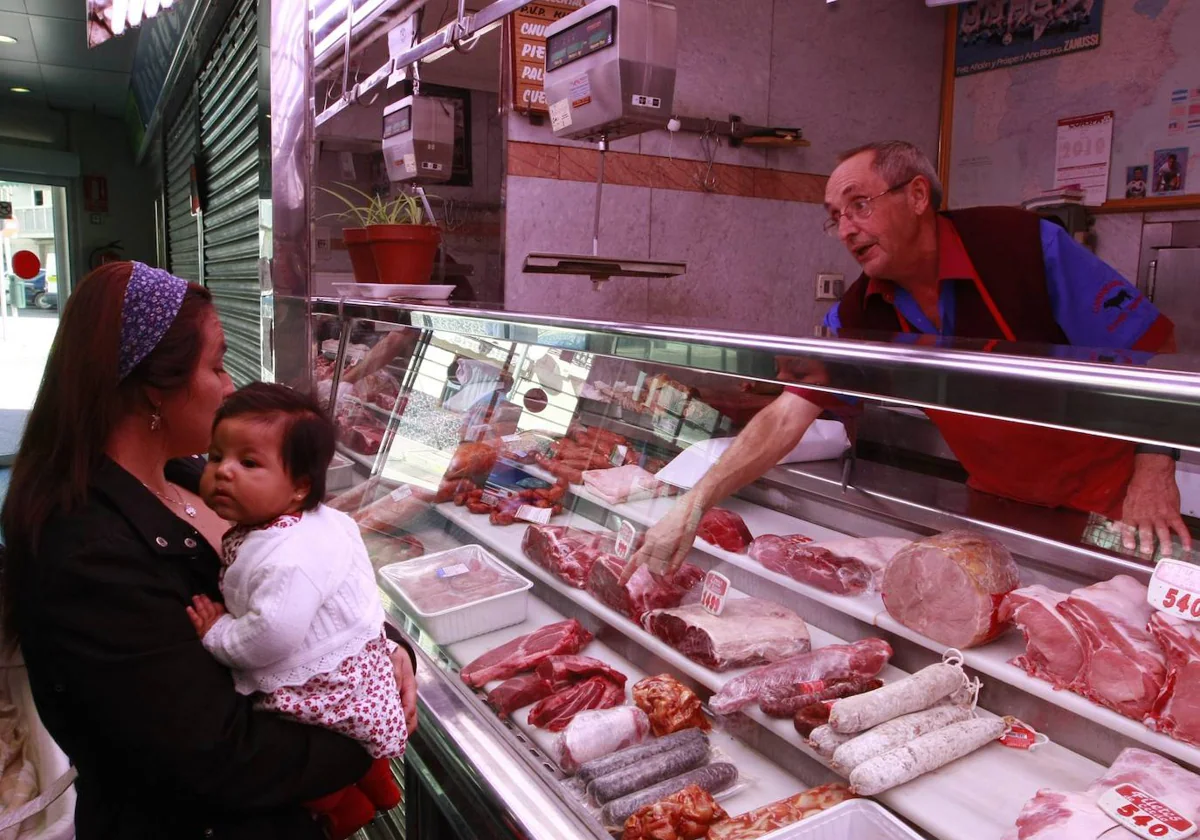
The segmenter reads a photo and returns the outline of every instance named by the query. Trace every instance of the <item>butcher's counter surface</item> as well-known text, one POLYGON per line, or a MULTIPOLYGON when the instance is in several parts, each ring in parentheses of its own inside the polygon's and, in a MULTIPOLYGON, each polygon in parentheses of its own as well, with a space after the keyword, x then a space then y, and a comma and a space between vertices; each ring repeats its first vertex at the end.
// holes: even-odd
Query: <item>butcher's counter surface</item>
MULTIPOLYGON (((462 437, 501 440, 534 428, 562 434, 582 423, 605 428, 596 393, 629 414, 642 408, 629 394, 657 393, 655 411, 679 414, 675 425, 644 421, 645 432, 627 446, 650 468, 679 452, 681 423, 721 436, 727 428, 696 407, 715 386, 737 394, 741 382, 770 380, 783 346, 864 383, 880 384, 876 397, 897 405, 918 405, 932 391, 964 411, 980 410, 987 398, 965 392, 995 374, 995 354, 930 350, 893 359, 885 344, 773 340, 759 344, 756 336, 591 326, 572 321, 419 307, 317 301, 313 305, 325 339, 332 323, 341 339, 336 357, 311 359, 326 395, 338 394, 335 414, 344 437, 339 447, 356 465, 355 483, 370 482, 358 509, 398 488, 418 494, 436 492, 462 437), (374 372, 351 387, 341 380, 353 354, 374 372), (405 345, 402 353, 370 361, 393 343, 405 345), (355 451, 349 442, 377 441, 378 451, 355 451), (418 421, 404 411, 415 401, 424 407, 418 421), (888 375, 871 378, 875 363, 888 375), (680 392, 689 406, 670 402, 680 392), (392 343, 397 332, 413 340, 392 343)), ((461 783, 493 805, 516 837, 605 836, 591 809, 561 780, 546 733, 524 723, 524 709, 504 723, 457 677, 458 669, 481 652, 563 617, 575 618, 597 637, 583 653, 603 659, 635 681, 645 674, 671 673, 705 699, 739 671, 718 673, 689 660, 633 622, 531 561, 521 549, 524 522, 499 528, 483 515, 445 501, 385 530, 418 538, 428 553, 467 543, 480 544, 533 583, 528 617, 517 625, 440 648, 425 636, 420 625, 389 601, 392 618, 416 636, 422 648, 421 699, 428 734, 419 740, 461 771, 461 783)), ((1038 509, 972 493, 963 484, 860 459, 851 468, 844 459, 778 466, 721 506, 740 515, 752 534, 804 534, 816 540, 842 536, 914 538, 962 526, 987 533, 1007 545, 1020 564, 1022 584, 1039 583, 1063 591, 1123 573, 1145 581, 1150 565, 1089 538, 1097 524, 1086 516, 1038 509)), ((1036 789, 1083 790, 1125 746, 1144 746, 1200 769, 1200 751, 1031 677, 1008 661, 1023 650, 1020 635, 1013 631, 990 644, 963 652, 969 672, 982 678, 981 714, 1016 715, 1053 740, 1029 753, 994 745, 879 796, 879 800, 931 838, 1000 838, 1036 789)), ((810 624, 814 647, 874 636, 887 640, 896 652, 883 677, 890 680, 943 658, 943 647, 893 620, 877 593, 841 597, 767 570, 748 557, 697 540, 688 561, 728 576, 738 597, 760 597, 793 609, 810 624)), ((797 735, 789 720, 774 720, 755 710, 720 720, 721 751, 741 767, 744 783, 721 801, 731 815, 836 778, 797 735)), ((1137 392, 1163 415, 1169 403, 1154 375, 1148 385, 1127 374, 1099 400, 1082 382, 1065 391, 1058 376, 1084 369, 1094 378, 1100 365, 1049 359, 1040 367, 1024 356, 1030 394, 1060 393, 1056 425, 1080 403, 1113 406, 1137 392)), ((642 531, 670 510, 670 498, 616 504, 572 483, 552 524, 615 532, 623 521, 642 531)), ((1123 422, 1129 437, 1184 446, 1196 444, 1171 420, 1131 432, 1128 409, 1123 422)), ((555 484, 554 466, 500 460, 495 474, 555 484)), ((1195 407, 1190 374, 1167 375, 1186 414, 1195 407)), ((1086 424, 1090 430, 1114 434, 1108 422, 1086 424)), ((1046 407, 1020 411, 1027 421, 1046 407)))

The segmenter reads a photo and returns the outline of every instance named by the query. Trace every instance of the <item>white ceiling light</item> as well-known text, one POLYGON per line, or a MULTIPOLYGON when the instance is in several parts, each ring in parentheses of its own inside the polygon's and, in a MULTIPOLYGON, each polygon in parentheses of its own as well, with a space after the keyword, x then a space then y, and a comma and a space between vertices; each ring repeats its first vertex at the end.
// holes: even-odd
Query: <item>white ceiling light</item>
POLYGON ((4 34, 0 34, 0 44, 13 44, 17 43, 18 38, 4 34))
POLYGON ((21 94, 29 93, 31 91, 27 87, 15 86, 10 88, 10 92, 21 94))

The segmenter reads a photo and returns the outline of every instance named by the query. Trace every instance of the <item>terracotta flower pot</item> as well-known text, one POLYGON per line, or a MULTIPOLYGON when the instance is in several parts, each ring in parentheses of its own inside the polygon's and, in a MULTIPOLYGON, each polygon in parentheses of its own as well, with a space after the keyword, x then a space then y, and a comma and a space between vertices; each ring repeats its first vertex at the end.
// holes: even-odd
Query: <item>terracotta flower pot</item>
POLYGON ((411 285, 426 284, 430 282, 434 261, 441 238, 441 230, 432 225, 397 224, 393 225, 371 225, 366 228, 378 276, 378 282, 384 284, 406 284, 411 285))
POLYGON ((343 241, 350 256, 355 282, 362 284, 376 284, 380 282, 369 240, 367 228, 344 228, 343 233, 343 241))

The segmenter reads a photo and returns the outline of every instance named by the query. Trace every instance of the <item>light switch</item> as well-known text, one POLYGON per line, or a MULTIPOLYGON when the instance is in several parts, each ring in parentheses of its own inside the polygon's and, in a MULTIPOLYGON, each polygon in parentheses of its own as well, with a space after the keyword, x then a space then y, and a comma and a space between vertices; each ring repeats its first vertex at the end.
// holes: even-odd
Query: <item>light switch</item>
POLYGON ((843 275, 839 273, 820 273, 817 278, 816 287, 816 300, 839 300, 843 292, 843 275))

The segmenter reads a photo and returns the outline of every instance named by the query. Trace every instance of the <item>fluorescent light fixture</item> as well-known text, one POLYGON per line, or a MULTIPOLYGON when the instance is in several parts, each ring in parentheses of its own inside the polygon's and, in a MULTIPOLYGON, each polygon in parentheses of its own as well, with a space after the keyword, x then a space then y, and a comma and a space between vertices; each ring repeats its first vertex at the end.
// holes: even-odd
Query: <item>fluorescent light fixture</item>
POLYGON ((0 34, 0 44, 13 44, 17 43, 18 39, 12 36, 4 34, 0 34))
POLYGON ((20 86, 15 86, 10 88, 10 92, 21 94, 30 93, 30 89, 20 86))

